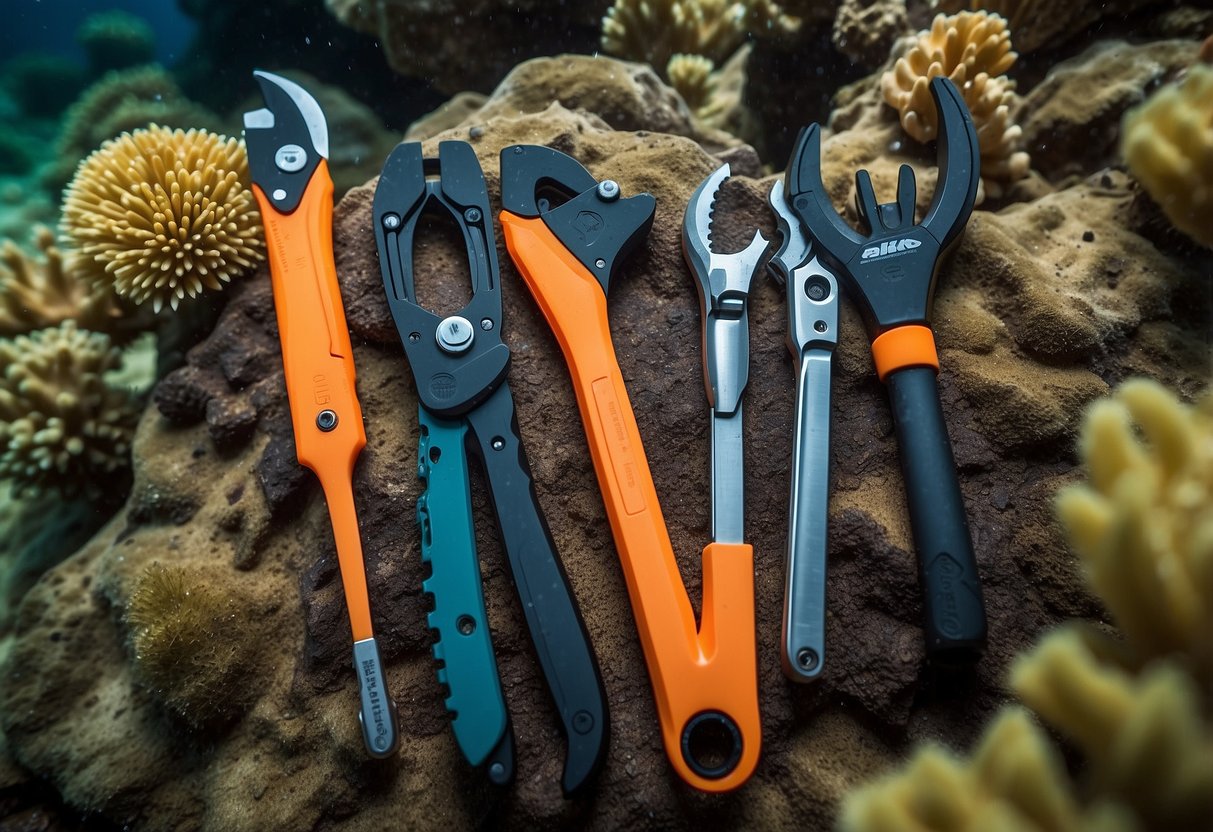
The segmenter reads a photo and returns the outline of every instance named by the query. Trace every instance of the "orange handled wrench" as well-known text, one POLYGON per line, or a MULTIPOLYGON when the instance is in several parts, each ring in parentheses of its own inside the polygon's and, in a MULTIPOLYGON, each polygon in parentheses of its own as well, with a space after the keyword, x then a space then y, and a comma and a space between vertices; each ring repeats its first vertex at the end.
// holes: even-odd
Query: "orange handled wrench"
POLYGON ((374 636, 362 548, 352 489, 353 466, 366 441, 355 385, 355 369, 332 252, 331 229, 333 186, 327 165, 328 139, 325 117, 315 99, 295 83, 270 73, 255 71, 267 107, 243 115, 254 193, 260 206, 270 257, 271 275, 297 458, 319 477, 328 505, 353 637, 354 664, 360 684, 361 709, 359 715, 368 754, 385 758, 395 750, 397 739, 395 707, 387 693, 380 655, 374 636))
POLYGON ((502 227, 509 252, 558 339, 570 370, 597 475, 619 552, 652 683, 667 755, 683 780, 704 791, 725 792, 744 784, 756 766, 762 741, 757 698, 752 551, 743 543, 712 543, 703 552, 703 614, 700 628, 681 578, 610 335, 605 294, 621 260, 644 239, 651 225, 656 201, 647 193, 621 200, 618 184, 610 180, 598 183, 578 162, 557 151, 539 146, 513 146, 502 150, 502 227))

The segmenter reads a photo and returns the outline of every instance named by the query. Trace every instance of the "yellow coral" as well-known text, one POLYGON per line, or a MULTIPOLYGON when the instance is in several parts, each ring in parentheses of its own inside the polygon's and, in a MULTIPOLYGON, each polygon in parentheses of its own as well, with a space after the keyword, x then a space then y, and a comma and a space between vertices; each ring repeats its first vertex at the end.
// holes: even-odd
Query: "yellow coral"
POLYGON ((137 577, 125 611, 138 673, 165 705, 197 727, 235 716, 247 701, 247 690, 233 684, 246 662, 248 617, 234 600, 213 589, 201 576, 179 567, 168 568, 154 562, 137 577))
POLYGON ((29 256, 11 241, 6 241, 0 251, 0 335, 16 335, 56 325, 67 319, 73 319, 84 328, 95 331, 108 329, 119 314, 112 294, 79 278, 56 244, 54 233, 44 226, 37 226, 34 232, 35 244, 41 253, 40 257, 29 256))
POLYGON ((710 59, 700 55, 675 54, 669 61, 666 68, 666 75, 671 85, 693 111, 699 112, 709 105, 715 85, 713 74, 714 64, 710 59))
POLYGON ((13 481, 19 490, 61 492, 66 494, 87 493, 99 488, 113 488, 115 475, 124 473, 129 466, 129 449, 139 411, 130 393, 109 387, 102 375, 121 366, 120 353, 103 334, 82 331, 70 319, 59 326, 0 342, 0 477, 13 481))
POLYGON ((91 279, 140 304, 150 299, 156 312, 167 302, 175 309, 182 298, 197 296, 205 287, 214 290, 265 258, 259 214, 249 187, 247 159, 243 142, 202 130, 176 131, 154 126, 105 143, 82 164, 65 196, 63 230, 81 253, 80 269, 91 279))
POLYGON ((923 142, 934 140, 938 131, 938 114, 929 90, 929 81, 938 76, 946 76, 956 85, 968 107, 978 134, 983 181, 991 182, 1011 182, 1027 175, 1030 165, 1029 155, 1019 149, 1022 130, 1011 122, 1010 111, 1015 100, 1014 83, 1002 76, 1015 62, 1017 55, 1012 50, 1009 31, 1003 18, 983 12, 962 12, 953 16, 937 15, 930 30, 920 32, 917 43, 881 77, 881 89, 886 102, 898 110, 903 128, 912 137, 923 142))
POLYGON ((1210 640, 1213 591, 1213 394, 1196 407, 1184 406, 1154 381, 1135 380, 1123 384, 1114 398, 1091 407, 1080 444, 1090 481, 1060 493, 1057 507, 1093 586, 1124 633, 1122 642, 1081 624, 1065 626, 1015 663, 1010 684, 1022 700, 1084 752, 1083 807, 1074 796, 1078 792, 1039 732, 1018 709, 1006 710, 986 732, 980 748, 969 761, 961 761, 931 745, 919 751, 904 770, 849 797, 842 822, 847 830, 1063 830, 1208 829, 1213 823, 1213 729, 1205 709, 1213 686, 1210 640), (1013 723, 1020 742, 1007 741, 1007 725, 1013 723))
POLYGON ((1169 85, 1153 94, 1145 103, 1126 114, 1122 131, 1122 153, 1132 172, 1177 227, 1198 242, 1213 247, 1213 66, 1197 63, 1178 84, 1169 85))
POLYGON ((676 54, 699 54, 715 63, 723 62, 740 46, 749 32, 767 29, 794 31, 799 22, 785 14, 774 0, 617 0, 603 19, 601 43, 603 51, 616 56, 648 63, 659 70, 665 69, 676 54))

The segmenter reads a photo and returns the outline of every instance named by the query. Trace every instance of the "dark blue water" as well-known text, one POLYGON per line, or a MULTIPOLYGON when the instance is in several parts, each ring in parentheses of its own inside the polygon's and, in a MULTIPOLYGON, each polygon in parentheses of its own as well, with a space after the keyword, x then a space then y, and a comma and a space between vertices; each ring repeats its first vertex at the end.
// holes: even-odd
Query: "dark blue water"
POLYGON ((171 65, 180 58, 195 29, 195 23, 182 13, 174 0, 3 0, 5 15, 4 27, 0 27, 0 62, 19 53, 33 51, 63 55, 84 63, 84 54, 75 41, 75 31, 89 15, 102 11, 119 10, 138 15, 148 23, 156 34, 157 58, 162 64, 171 65))

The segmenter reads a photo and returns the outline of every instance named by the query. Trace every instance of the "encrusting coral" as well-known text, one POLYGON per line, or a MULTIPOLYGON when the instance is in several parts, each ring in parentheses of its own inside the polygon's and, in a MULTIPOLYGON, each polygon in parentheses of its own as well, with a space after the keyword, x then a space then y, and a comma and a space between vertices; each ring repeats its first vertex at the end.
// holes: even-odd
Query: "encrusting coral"
POLYGON ((0 479, 11 480, 18 491, 53 491, 71 495, 115 488, 115 477, 124 476, 130 465, 130 446, 139 413, 135 397, 126 391, 110 387, 103 375, 121 366, 121 354, 106 335, 82 330, 70 319, 55 327, 0 341, 0 455, 0 479))
POLYGON ((1198 64, 1192 66, 1182 80, 1159 90, 1142 105, 1126 114, 1122 129, 1122 153, 1131 171, 1177 227, 1198 242, 1213 248, 1213 66, 1198 64))
POLYGON ((139 675, 163 704, 197 728, 235 716, 246 704, 232 683, 249 657, 241 654, 247 646, 243 637, 248 623, 235 598, 225 597, 210 587, 202 576, 181 568, 152 563, 137 576, 124 614, 130 633, 130 641, 139 675))
POLYGON ((155 126, 107 142, 84 161, 65 195, 62 229, 80 253, 81 274, 138 304, 150 301, 157 313, 166 302, 175 310, 183 297, 194 297, 207 288, 215 290, 265 258, 260 217, 248 181, 248 162, 243 142, 203 130, 174 130, 155 126))
POLYGON ((1213 394, 1196 406, 1185 406, 1157 382, 1138 379, 1124 383, 1112 399, 1098 402, 1089 409, 1080 449, 1089 471, 1088 484, 1067 488, 1057 498, 1058 513, 1095 589, 1124 638, 1115 639, 1089 625, 1064 625, 1013 666, 1010 686, 1029 707, 1082 751, 1087 762, 1080 788, 1075 788, 1041 730, 1018 708, 1008 709, 991 725, 970 761, 962 761, 934 745, 921 750, 903 771, 853 794, 844 808, 844 830, 949 830, 991 828, 1035 830, 1105 829, 1110 830, 1209 828, 1213 821, 1213 728, 1205 709, 1213 684, 1213 476, 1213 394))
POLYGON ((958 88, 970 112, 977 132, 981 156, 981 175, 987 191, 996 195, 1002 185, 1023 178, 1031 168, 1028 154, 1020 149, 1021 129, 1011 121, 1010 111, 1015 101, 1014 84, 1003 76, 1016 60, 1005 19, 983 12, 962 12, 951 16, 937 15, 930 29, 919 33, 917 42, 881 78, 881 88, 885 101, 899 111, 901 124, 909 135, 921 142, 933 141, 938 132, 938 114, 929 90, 929 81, 938 76, 948 77, 958 88))
MULTIPOLYGON (((734 53, 751 32, 768 29, 792 32, 798 28, 798 21, 784 13, 779 4, 770 0, 617 0, 603 19, 601 44, 603 51, 616 56, 648 63, 660 72, 668 72, 676 56, 697 55, 710 61, 713 68, 734 53)), ((674 66, 685 77, 685 66, 674 66)))
POLYGON ((54 233, 43 225, 34 229, 34 241, 41 256, 31 256, 10 240, 6 240, 0 250, 0 335, 10 336, 57 325, 64 320, 74 319, 82 328, 95 331, 106 331, 119 315, 112 293, 78 277, 70 263, 57 246, 54 233))

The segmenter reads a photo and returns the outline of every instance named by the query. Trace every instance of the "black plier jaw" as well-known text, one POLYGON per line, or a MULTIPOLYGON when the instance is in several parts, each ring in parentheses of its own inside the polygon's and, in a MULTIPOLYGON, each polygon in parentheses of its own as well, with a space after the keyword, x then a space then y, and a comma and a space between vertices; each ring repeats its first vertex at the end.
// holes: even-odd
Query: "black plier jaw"
POLYGON ((655 213, 655 199, 646 192, 622 199, 619 185, 612 180, 596 181, 582 165, 562 152, 544 146, 517 145, 503 149, 501 154, 502 200, 504 210, 523 218, 541 217, 558 241, 597 279, 606 295, 619 266, 648 235, 655 213))
POLYGON ((245 138, 252 181, 262 188, 276 210, 282 214, 291 214, 297 207, 321 159, 327 159, 329 152, 326 120, 315 99, 298 85, 286 78, 259 70, 253 73, 266 103, 266 107, 244 114, 245 138))
POLYGON ((856 171, 856 205, 866 233, 857 232, 838 215, 822 182, 820 163, 820 126, 815 123, 801 131, 785 180, 789 203, 816 242, 815 251, 845 280, 858 303, 871 337, 896 326, 927 322, 940 261, 961 233, 973 209, 979 180, 979 147, 972 120, 956 87, 947 78, 937 77, 929 86, 940 115, 940 137, 937 143, 939 177, 933 199, 921 223, 914 224, 916 186, 913 170, 907 164, 900 167, 896 202, 878 204, 867 170, 856 171))
POLYGON ((424 406, 435 415, 450 417, 468 412, 490 396, 509 371, 510 353, 501 340, 501 301, 496 250, 491 237, 491 215, 482 172, 472 147, 462 141, 440 142, 438 158, 424 159, 419 142, 400 143, 385 162, 373 202, 374 228, 390 309, 418 385, 418 394, 424 406), (473 297, 458 313, 440 318, 417 303, 413 271, 413 249, 416 226, 426 208, 445 210, 455 221, 464 238, 471 272, 473 297))

